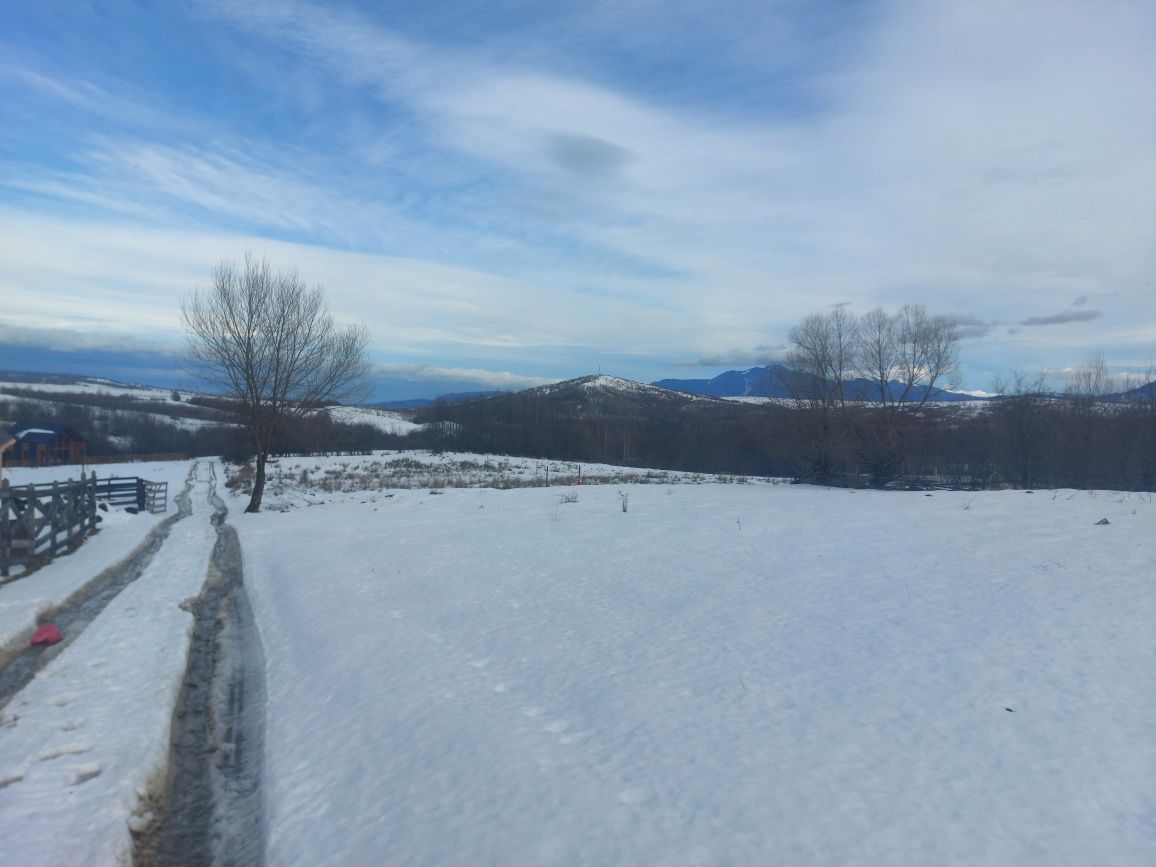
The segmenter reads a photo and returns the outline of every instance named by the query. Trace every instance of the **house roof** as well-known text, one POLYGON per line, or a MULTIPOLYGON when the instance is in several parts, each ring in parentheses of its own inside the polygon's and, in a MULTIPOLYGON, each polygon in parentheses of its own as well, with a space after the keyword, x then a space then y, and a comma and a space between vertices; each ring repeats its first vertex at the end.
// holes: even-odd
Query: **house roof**
POLYGON ((23 442, 36 442, 54 443, 59 436, 67 434, 75 439, 83 440, 84 438, 75 428, 67 424, 52 422, 20 422, 8 428, 8 434, 16 440, 23 442))

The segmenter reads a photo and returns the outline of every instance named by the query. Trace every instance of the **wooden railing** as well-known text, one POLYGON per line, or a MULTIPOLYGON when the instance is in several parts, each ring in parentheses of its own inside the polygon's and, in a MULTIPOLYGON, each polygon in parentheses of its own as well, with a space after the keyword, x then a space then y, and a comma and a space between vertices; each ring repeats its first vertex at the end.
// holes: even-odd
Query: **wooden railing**
POLYGON ((13 566, 29 568, 52 559, 62 550, 76 543, 88 532, 97 526, 95 473, 89 480, 0 488, 0 576, 8 577, 13 566))
POLYGON ((156 513, 167 511, 167 482, 154 482, 134 477, 113 478, 98 480, 94 472, 89 478, 36 485, 32 484, 15 487, 0 484, 0 576, 8 578, 13 567, 22 567, 25 572, 51 560, 63 550, 80 544, 86 534, 95 529, 99 520, 97 513, 97 500, 105 500, 114 505, 126 505, 156 513))

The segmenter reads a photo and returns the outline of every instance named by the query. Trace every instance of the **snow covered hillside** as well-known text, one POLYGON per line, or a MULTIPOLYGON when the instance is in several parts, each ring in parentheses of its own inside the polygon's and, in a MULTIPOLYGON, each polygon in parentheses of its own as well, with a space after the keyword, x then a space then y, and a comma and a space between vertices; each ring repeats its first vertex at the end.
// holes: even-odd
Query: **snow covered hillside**
POLYGON ((327 410, 330 417, 335 421, 345 424, 368 424, 386 433, 404 435, 420 429, 422 426, 407 419, 398 413, 376 408, 344 406, 335 406, 327 410))
POLYGON ((333 491, 318 507, 237 517, 247 577, 267 660, 266 804, 269 864, 1114 864, 1156 864, 1156 691, 1151 688, 1156 649, 1156 544, 1151 497, 1097 493, 881 493, 784 486, 623 484, 598 487, 397 491, 390 497, 333 491))

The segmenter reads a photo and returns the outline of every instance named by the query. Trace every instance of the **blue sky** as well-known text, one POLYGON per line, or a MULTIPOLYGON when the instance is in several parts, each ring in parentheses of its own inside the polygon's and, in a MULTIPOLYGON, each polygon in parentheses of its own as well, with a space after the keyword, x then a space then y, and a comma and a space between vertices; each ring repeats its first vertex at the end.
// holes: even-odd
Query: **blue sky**
POLYGON ((964 386, 984 390, 997 372, 1047 369, 1058 378, 1096 351, 1118 372, 1141 372, 1156 359, 1156 66, 1156 6, 1148 2, 962 2, 534 2, 358 3, 264 2, 8 2, 0 44, 0 368, 69 369, 152 382, 192 384, 181 370, 180 298, 207 283, 215 263, 253 252, 324 286, 336 316, 369 326, 381 398, 524 386, 601 371, 641 380, 701 376, 781 358, 790 326, 809 313, 844 303, 859 311, 919 301, 964 325, 964 386))

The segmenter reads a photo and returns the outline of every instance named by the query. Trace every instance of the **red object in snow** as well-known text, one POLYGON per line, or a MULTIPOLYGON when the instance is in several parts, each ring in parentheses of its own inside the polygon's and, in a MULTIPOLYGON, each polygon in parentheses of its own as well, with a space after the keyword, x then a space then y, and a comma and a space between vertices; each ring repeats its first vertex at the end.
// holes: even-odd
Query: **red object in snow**
POLYGON ((35 645, 40 644, 54 644, 62 640, 62 635, 60 629, 54 624, 45 624, 38 629, 34 634, 31 640, 31 644, 35 645))

